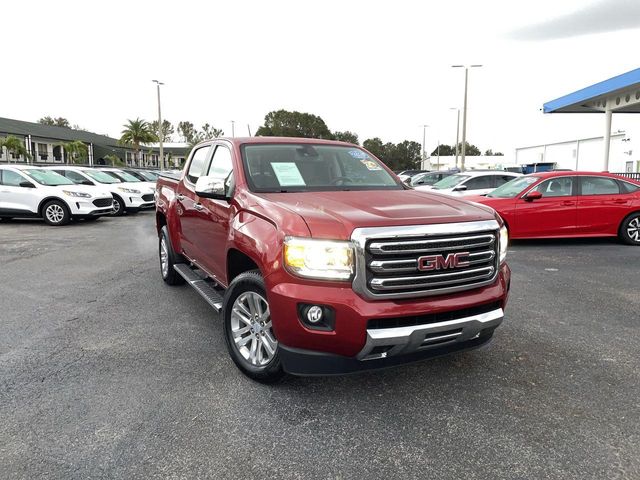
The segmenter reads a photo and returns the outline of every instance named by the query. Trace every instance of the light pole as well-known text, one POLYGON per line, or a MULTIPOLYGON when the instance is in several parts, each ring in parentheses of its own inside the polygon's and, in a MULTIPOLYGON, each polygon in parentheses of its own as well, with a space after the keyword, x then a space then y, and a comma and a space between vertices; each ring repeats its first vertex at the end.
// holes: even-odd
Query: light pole
POLYGON ((424 169, 424 163, 427 157, 426 156, 425 146, 426 142, 426 129, 430 126, 425 124, 420 126, 423 127, 423 131, 422 152, 422 161, 420 167, 420 169, 424 169))
POLYGON ((459 151, 459 138, 460 116, 460 109, 456 107, 451 107, 450 110, 456 110, 457 112, 457 123, 456 134, 455 155, 455 165, 456 169, 458 167, 459 151))
POLYGON ((232 132, 232 137, 235 137, 235 121, 233 120, 231 120, 232 132))
POLYGON ((467 103, 468 81, 468 68, 478 68, 483 66, 479 64, 469 65, 470 66, 462 65, 452 65, 452 68, 465 68, 465 85, 464 94, 463 117, 462 140, 461 165, 460 170, 463 171, 465 170, 466 142, 466 132, 467 110, 467 103))
POLYGON ((160 87, 163 83, 157 80, 152 80, 157 86, 157 91, 158 113, 158 128, 159 150, 159 166, 161 171, 164 170, 163 140, 163 125, 162 121, 161 108, 160 87))

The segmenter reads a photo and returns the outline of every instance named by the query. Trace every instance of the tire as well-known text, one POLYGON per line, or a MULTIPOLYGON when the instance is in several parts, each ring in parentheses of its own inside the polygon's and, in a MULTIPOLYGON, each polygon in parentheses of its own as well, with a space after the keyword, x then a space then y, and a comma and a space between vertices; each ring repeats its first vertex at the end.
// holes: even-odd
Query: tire
POLYGON ((640 246, 640 212, 636 212, 628 216, 622 223, 620 227, 618 235, 621 241, 627 244, 631 245, 640 246))
POLYGON ((47 224, 53 226, 60 226, 68 224, 71 220, 70 213, 65 203, 59 200, 53 200, 46 203, 42 209, 42 217, 47 224))
POLYGON ((258 270, 252 270, 238 275, 231 283, 225 294, 222 311, 224 336, 229 354, 236 365, 246 376, 261 383, 274 383, 286 376, 279 357, 278 344, 273 333, 263 277, 258 270))
POLYGON ((113 211, 112 215, 115 216, 121 216, 125 214, 126 209, 123 199, 116 195, 113 195, 113 211))
POLYGON ((184 278, 177 273, 174 268, 174 265, 178 263, 183 263, 182 258, 175 253, 172 247, 167 226, 163 226, 159 236, 159 254, 160 270, 163 281, 169 285, 180 285, 185 283, 184 278))

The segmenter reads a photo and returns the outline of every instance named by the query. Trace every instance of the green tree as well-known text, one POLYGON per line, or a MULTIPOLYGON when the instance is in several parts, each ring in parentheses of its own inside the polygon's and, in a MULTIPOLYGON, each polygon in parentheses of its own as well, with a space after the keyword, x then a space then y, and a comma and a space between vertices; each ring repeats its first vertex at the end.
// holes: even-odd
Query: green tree
MULTIPOLYGON (((469 143, 470 142, 465 142, 465 156, 480 156, 481 152, 479 148, 474 145, 469 143)), ((459 145, 459 152, 461 155, 462 149, 462 142, 460 142, 459 145)))
POLYGON ((53 118, 50 116, 46 116, 39 119, 38 123, 45 125, 52 126, 56 126, 66 128, 71 128, 70 122, 66 118, 60 117, 53 118))
POLYGON ((450 145, 440 144, 431 154, 431 156, 437 156, 435 155, 444 156, 455 156, 456 152, 455 151, 455 145, 451 146, 450 145))
POLYGON ((202 127, 202 138, 205 139, 217 138, 223 136, 225 132, 221 129, 214 128, 214 127, 207 123, 205 123, 202 127))
POLYGON ((484 155, 487 156, 503 156, 503 153, 499 152, 495 152, 495 154, 492 149, 489 149, 485 151, 484 155))
POLYGON ((331 132, 322 118, 312 114, 294 111, 292 112, 283 109, 270 112, 265 116, 264 125, 258 128, 256 132, 256 136, 274 136, 299 137, 329 139, 333 138, 331 132))
POLYGON ((70 164, 79 163, 85 163, 88 158, 88 149, 87 145, 80 141, 71 141, 67 142, 59 143, 58 146, 61 146, 66 154, 66 162, 70 164))
POLYGON ((391 169, 397 171, 401 170, 419 168, 421 159, 421 145, 416 142, 406 140, 396 145, 390 142, 384 144, 380 138, 377 137, 363 141, 363 147, 369 151, 387 165, 391 169))
POLYGON ((385 146, 380 138, 374 137, 375 138, 365 140, 363 143, 363 147, 370 152, 379 159, 386 163, 385 160, 386 157, 385 146))
POLYGON ((187 143, 192 145, 198 143, 200 140, 199 134, 195 128, 193 123, 188 121, 182 121, 178 123, 177 130, 183 142, 187 143))
POLYGON ((335 131, 337 132, 333 132, 333 137, 335 140, 342 141, 354 144, 359 145, 358 135, 352 132, 348 131, 341 132, 339 131, 335 131))
POLYGON ((134 120, 127 120, 127 123, 123 125, 124 128, 121 133, 120 144, 128 146, 133 146, 135 162, 138 166, 142 166, 139 154, 141 144, 150 143, 158 141, 158 137, 156 135, 151 129, 149 123, 141 119, 137 118, 134 120))
POLYGON ((111 165, 115 167, 118 166, 125 166, 125 164, 122 160, 121 158, 114 154, 109 154, 104 157, 104 161, 105 160, 111 165))
POLYGON ((25 157, 27 159, 31 159, 32 157, 28 151, 23 141, 16 137, 9 134, 6 138, 0 139, 0 150, 4 147, 7 151, 7 157, 10 164, 12 155, 18 158, 21 156, 25 157))
POLYGON ((150 122, 150 128, 152 132, 156 134, 159 139, 161 138, 163 142, 172 142, 172 136, 175 132, 174 126, 167 120, 163 120, 162 125, 162 130, 163 131, 159 132, 158 125, 158 121, 157 120, 150 122))

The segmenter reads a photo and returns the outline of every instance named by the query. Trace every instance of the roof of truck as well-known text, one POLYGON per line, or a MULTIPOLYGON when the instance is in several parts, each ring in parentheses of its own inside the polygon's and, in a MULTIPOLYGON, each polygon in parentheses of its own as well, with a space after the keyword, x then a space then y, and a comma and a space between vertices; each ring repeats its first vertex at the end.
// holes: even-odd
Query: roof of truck
POLYGON ((278 137, 258 136, 256 137, 221 137, 217 139, 210 139, 206 141, 209 142, 215 140, 225 140, 236 145, 249 144, 269 144, 285 143, 302 144, 300 143, 309 144, 321 144, 334 145, 357 146, 351 143, 333 140, 310 138, 294 137, 278 137))

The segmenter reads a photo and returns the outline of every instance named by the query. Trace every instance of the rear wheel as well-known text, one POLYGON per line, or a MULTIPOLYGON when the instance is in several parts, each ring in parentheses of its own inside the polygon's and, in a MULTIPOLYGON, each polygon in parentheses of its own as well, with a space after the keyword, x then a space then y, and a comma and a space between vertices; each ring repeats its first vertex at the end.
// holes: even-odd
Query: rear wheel
POLYGON ((264 281, 259 271, 253 270, 239 275, 232 281, 225 295, 222 313, 224 317, 224 336, 230 356, 239 369, 248 377, 261 383, 272 383, 278 381, 285 375, 279 356, 278 343, 273 332, 269 306, 266 296, 264 281))
POLYGON ((179 285, 184 283, 183 277, 178 274, 174 268, 174 265, 178 263, 182 263, 180 258, 174 251, 171 244, 167 227, 163 226, 160 233, 159 240, 159 252, 160 268, 163 281, 169 285, 179 285))
POLYGON ((635 245, 640 246, 640 211, 631 215, 624 220, 620 228, 619 233, 619 237, 623 242, 631 245, 635 245))
POLYGON ((61 200, 54 200, 49 202, 43 207, 42 214, 43 218, 47 224, 54 226, 60 226, 68 224, 71 219, 67 206, 61 200))

